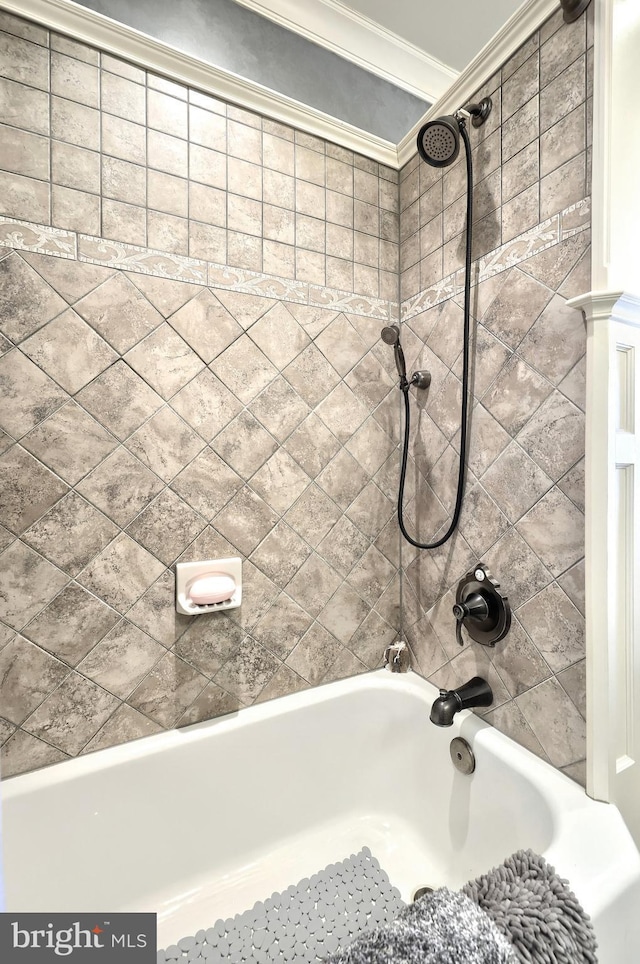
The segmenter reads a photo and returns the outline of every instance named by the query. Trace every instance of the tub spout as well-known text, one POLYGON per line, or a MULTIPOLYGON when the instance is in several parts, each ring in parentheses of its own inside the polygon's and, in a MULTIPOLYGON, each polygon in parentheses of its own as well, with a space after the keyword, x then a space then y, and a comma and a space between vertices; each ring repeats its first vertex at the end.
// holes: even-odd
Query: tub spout
POLYGON ((464 709, 479 706, 490 706, 493 701, 493 694, 490 686, 485 680, 479 677, 474 677, 464 685, 455 690, 440 690, 440 694, 431 707, 430 721, 439 726, 447 727, 452 725, 455 714, 464 709))

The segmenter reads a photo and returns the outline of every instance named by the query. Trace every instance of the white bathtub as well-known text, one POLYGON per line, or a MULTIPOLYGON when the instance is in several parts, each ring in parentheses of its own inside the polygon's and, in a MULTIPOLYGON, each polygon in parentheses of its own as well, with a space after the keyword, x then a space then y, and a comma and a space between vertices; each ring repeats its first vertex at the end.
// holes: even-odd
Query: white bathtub
POLYGON ((523 847, 542 853, 570 883, 596 925, 601 964, 636 961, 640 942, 640 857, 616 808, 591 801, 573 782, 467 712, 459 714, 452 728, 440 729, 429 722, 429 709, 438 692, 419 677, 376 672, 253 707, 219 720, 161 734, 12 779, 2 786, 7 906, 14 911, 158 911, 159 947, 237 912, 368 845, 407 901, 419 885, 458 887, 523 847), (459 774, 450 763, 449 744, 455 735, 463 735, 474 748, 478 766, 472 777, 459 774))

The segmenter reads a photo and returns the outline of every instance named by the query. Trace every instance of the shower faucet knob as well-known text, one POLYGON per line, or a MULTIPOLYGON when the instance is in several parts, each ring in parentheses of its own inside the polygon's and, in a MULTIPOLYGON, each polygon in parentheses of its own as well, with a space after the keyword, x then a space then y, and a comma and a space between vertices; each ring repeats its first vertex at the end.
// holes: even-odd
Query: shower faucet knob
POLYGON ((419 389, 428 389, 431 384, 432 377, 430 372, 423 370, 418 370, 413 373, 409 383, 419 389))
POLYGON ((463 624, 471 639, 483 645, 492 647, 509 632, 511 621, 511 611, 507 596, 500 592, 499 583, 493 578, 485 565, 481 563, 463 577, 458 585, 455 604, 452 611, 456 619, 456 638, 459 645, 463 645, 462 628, 463 624))

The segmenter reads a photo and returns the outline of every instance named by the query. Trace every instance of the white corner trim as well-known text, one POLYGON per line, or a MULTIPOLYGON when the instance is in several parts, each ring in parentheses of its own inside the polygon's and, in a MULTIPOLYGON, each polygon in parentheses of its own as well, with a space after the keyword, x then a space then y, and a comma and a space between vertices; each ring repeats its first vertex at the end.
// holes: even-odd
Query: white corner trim
POLYGON ((617 291, 591 291, 568 300, 566 304, 570 307, 583 311, 588 321, 599 322, 612 320, 636 327, 640 327, 640 297, 629 292, 617 291))
POLYGON ((0 0, 0 8, 33 20, 47 27, 187 85, 355 151, 395 169, 398 165, 397 149, 393 143, 362 130, 268 88, 186 54, 141 32, 68 0, 0 0))
POLYGON ((458 76, 459 72, 435 59, 413 44, 365 16, 358 13, 337 0, 234 0, 239 4, 329 50, 422 99, 432 103, 444 94, 447 89, 458 76))
POLYGON ((424 123, 432 118, 452 113, 467 103, 473 95, 518 49, 528 38, 558 7, 558 0, 526 0, 523 4, 476 56, 443 95, 405 137, 398 143, 398 157, 400 168, 416 154, 416 141, 418 132, 424 123))

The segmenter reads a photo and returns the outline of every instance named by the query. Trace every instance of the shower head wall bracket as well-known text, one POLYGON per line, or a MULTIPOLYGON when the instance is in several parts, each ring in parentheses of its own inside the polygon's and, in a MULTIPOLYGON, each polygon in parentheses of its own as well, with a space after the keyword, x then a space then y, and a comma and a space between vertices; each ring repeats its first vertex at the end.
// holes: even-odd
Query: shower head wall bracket
POLYGON ((459 121, 458 114, 471 116, 472 120, 472 125, 477 128, 483 125, 491 113, 492 107, 492 100, 489 96, 476 103, 470 103, 460 110, 456 112, 455 116, 459 121))

